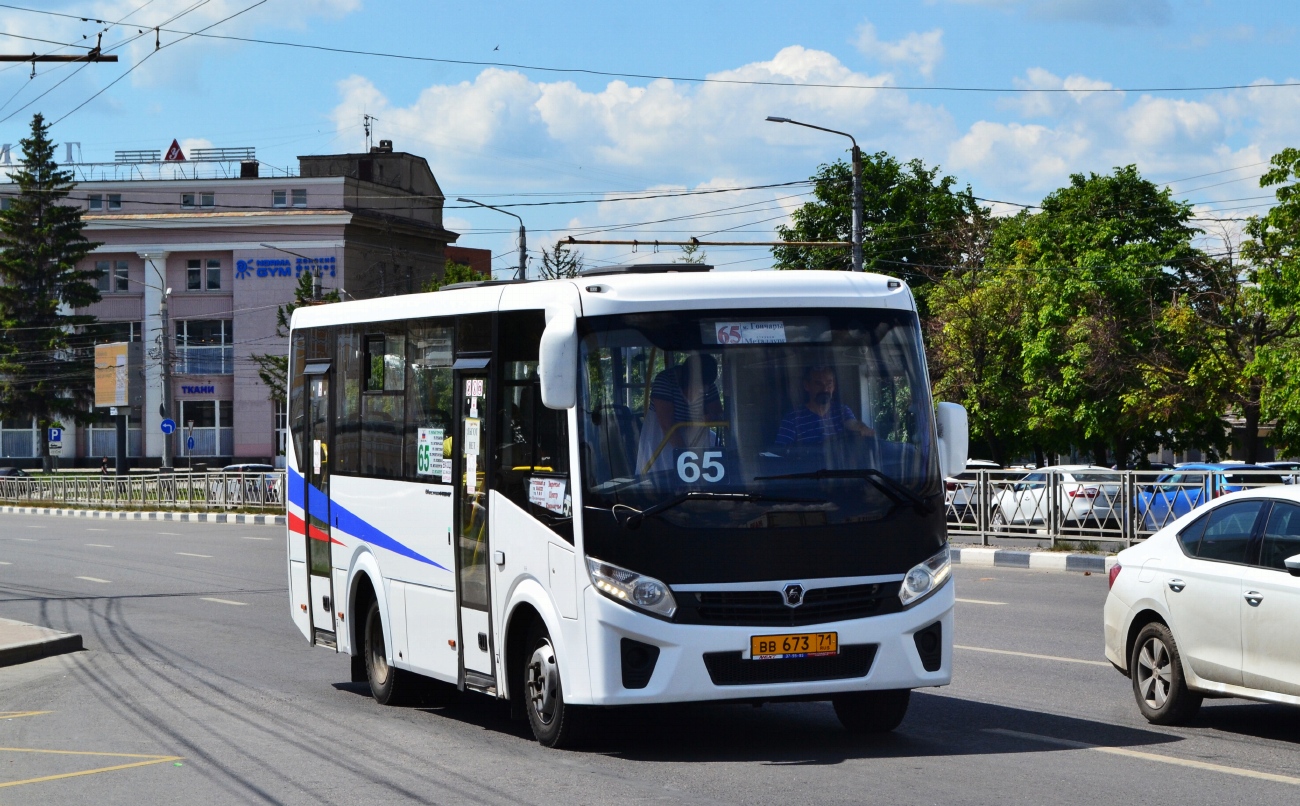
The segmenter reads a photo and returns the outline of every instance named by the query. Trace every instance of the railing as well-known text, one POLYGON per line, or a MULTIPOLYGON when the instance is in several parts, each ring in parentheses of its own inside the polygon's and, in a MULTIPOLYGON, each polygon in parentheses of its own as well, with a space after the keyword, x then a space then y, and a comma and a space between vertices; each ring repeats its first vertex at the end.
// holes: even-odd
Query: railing
POLYGON ((1246 489, 1295 483, 1295 475, 1285 471, 1176 469, 1168 471, 1048 470, 972 470, 946 482, 945 503, 950 538, 978 539, 985 546, 1001 540, 1038 541, 1057 548, 1058 542, 1107 544, 1108 548, 1133 545, 1209 501, 1246 489))
POLYGON ((120 475, 55 473, 20 477, 0 477, 0 503, 20 505, 142 510, 164 509, 203 510, 225 510, 230 509, 281 512, 285 511, 285 473, 280 471, 220 472, 181 472, 120 475))

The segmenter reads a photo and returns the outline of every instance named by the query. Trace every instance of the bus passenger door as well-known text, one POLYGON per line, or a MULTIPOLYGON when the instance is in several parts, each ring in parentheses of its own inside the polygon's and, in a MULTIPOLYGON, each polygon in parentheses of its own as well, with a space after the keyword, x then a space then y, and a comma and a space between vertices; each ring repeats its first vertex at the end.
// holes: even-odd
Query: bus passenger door
POLYGON ((303 472, 305 483, 305 518, 309 575, 309 596, 313 643, 333 647, 337 646, 333 603, 331 554, 330 471, 329 451, 332 440, 332 427, 329 365, 309 365, 306 370, 308 409, 305 447, 307 454, 303 472))
POLYGON ((456 470, 453 475, 455 485, 458 587, 461 653, 466 684, 472 687, 486 688, 495 684, 492 631, 490 626, 488 505, 486 476, 488 469, 488 425, 490 421, 486 359, 461 359, 456 362, 455 384, 457 409, 454 459, 456 470))

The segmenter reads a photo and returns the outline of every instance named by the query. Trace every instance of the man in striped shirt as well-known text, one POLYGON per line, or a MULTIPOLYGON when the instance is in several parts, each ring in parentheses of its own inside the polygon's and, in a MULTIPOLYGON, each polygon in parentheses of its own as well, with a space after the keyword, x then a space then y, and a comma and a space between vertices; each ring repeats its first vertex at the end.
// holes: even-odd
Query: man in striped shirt
POLYGON ((863 437, 874 436, 874 431, 856 418, 850 408, 835 399, 836 382, 833 368, 826 366, 808 366, 803 372, 803 387, 807 401, 805 406, 784 415, 775 440, 777 446, 797 445, 801 446, 822 444, 829 439, 841 437, 846 430, 863 437))

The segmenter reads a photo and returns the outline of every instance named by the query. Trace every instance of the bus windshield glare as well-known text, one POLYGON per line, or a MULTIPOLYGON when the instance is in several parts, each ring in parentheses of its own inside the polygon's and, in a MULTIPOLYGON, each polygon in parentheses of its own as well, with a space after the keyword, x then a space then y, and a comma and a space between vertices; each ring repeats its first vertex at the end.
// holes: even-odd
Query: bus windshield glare
POLYGON ((913 312, 875 309, 770 309, 621 315, 583 319, 582 366, 582 469, 586 506, 612 510, 617 521, 634 529, 650 517, 681 527, 737 529, 826 526, 886 519, 899 510, 931 510, 939 488, 930 397, 918 324, 913 312))

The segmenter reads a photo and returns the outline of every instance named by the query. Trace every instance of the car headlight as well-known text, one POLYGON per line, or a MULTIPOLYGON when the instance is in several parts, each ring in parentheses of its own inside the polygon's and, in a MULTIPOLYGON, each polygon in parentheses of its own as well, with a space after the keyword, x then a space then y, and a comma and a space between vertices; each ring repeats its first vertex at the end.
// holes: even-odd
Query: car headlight
POLYGON ((941 551, 908 571, 900 587, 899 597, 904 607, 908 607, 922 600, 941 587, 950 578, 951 570, 949 549, 946 545, 941 551))
POLYGON ((675 599, 667 585, 658 580, 587 556, 587 564, 591 581, 598 591, 617 602, 628 605, 668 618, 672 617, 676 609, 675 599))

